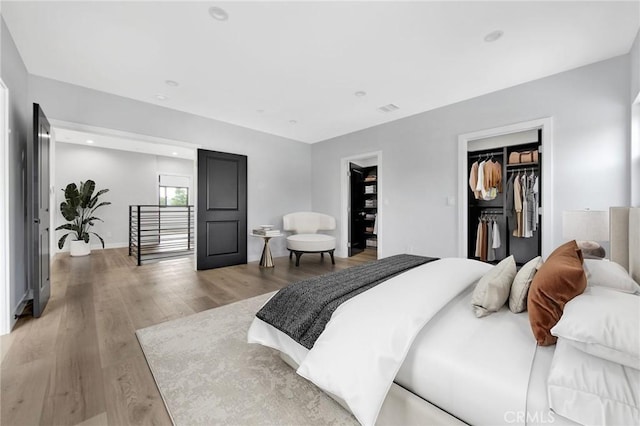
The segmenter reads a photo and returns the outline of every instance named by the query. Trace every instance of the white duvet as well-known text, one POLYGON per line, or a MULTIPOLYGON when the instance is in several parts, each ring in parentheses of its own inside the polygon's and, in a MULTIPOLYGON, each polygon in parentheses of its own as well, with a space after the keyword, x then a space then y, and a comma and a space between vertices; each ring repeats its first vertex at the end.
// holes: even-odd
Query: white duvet
MULTIPOLYGON (((311 381, 325 391, 338 397, 344 401, 361 424, 373 426, 388 391, 416 336, 427 322, 454 298, 477 280, 492 267, 488 264, 467 259, 449 258, 422 265, 393 278, 345 302, 334 312, 330 321, 312 349, 307 353, 301 352, 293 359, 301 364, 296 372, 311 381)), ((274 334, 260 333, 264 325, 257 317, 249 330, 248 343, 258 343, 281 350, 283 343, 269 336, 274 334)))

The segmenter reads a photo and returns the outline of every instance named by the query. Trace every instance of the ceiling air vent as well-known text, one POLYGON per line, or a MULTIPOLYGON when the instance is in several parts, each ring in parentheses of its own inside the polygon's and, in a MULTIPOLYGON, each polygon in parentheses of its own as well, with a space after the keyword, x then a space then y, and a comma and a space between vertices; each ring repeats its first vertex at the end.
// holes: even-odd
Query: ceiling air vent
POLYGON ((389 105, 385 105, 378 108, 378 110, 387 113, 392 112, 398 110, 399 108, 397 105, 393 104, 387 104, 389 105))

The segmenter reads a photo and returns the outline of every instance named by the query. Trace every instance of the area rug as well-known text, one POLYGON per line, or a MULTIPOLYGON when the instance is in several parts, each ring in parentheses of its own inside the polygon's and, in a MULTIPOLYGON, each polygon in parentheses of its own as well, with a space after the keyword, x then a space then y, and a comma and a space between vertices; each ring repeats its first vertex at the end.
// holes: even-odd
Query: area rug
POLYGON ((355 418, 311 383, 300 377, 282 361, 276 351, 259 345, 247 343, 247 331, 255 314, 272 293, 270 293, 139 330, 136 334, 168 411, 175 425, 357 425, 355 418))

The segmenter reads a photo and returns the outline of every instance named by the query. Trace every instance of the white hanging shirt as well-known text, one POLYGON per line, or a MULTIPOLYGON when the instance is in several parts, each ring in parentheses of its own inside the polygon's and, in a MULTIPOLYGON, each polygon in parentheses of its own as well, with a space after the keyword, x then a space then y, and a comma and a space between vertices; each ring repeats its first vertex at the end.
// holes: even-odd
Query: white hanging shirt
POLYGON ((484 199, 484 195, 485 196, 487 191, 484 187, 484 169, 485 161, 482 161, 478 166, 478 173, 476 189, 480 194, 481 199, 484 199))
POLYGON ((493 244, 491 248, 496 249, 501 247, 501 242, 500 235, 498 227, 497 222, 493 221, 493 244))

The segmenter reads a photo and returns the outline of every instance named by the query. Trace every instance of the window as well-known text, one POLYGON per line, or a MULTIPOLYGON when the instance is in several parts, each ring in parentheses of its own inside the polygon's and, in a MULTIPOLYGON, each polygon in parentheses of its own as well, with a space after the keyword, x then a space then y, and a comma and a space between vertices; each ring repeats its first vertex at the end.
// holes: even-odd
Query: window
POLYGON ((169 175, 159 174, 159 200, 158 204, 162 206, 185 206, 189 205, 189 199, 190 177, 186 176, 169 175))
POLYGON ((168 206, 184 206, 188 205, 189 199, 189 187, 180 187, 160 186, 160 190, 159 205, 168 206))

